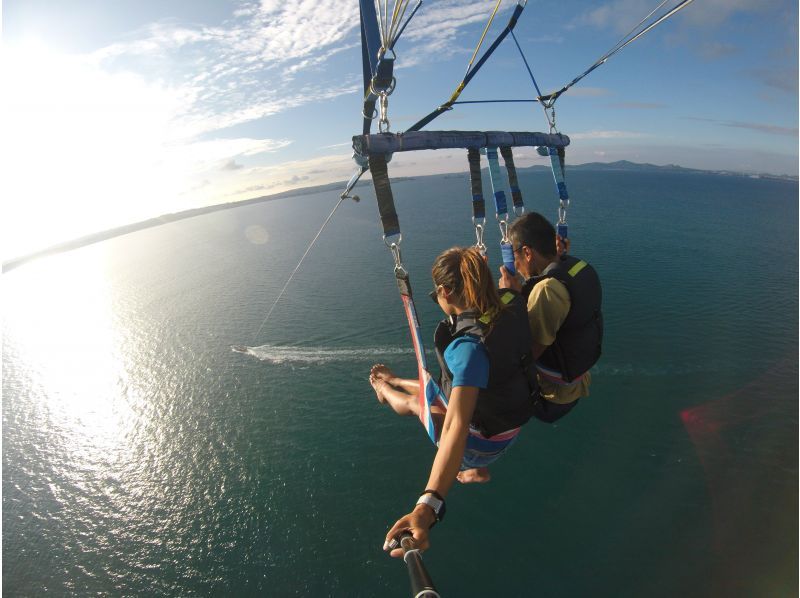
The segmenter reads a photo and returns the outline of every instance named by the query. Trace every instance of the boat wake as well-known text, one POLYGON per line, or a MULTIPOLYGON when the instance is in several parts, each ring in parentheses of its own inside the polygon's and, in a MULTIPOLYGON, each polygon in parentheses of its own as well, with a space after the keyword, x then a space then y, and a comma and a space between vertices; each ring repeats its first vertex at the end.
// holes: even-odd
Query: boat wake
POLYGON ((299 347, 268 345, 253 347, 238 345, 232 345, 230 350, 253 357, 262 361, 276 364, 289 363, 320 364, 341 361, 365 361, 374 362, 398 356, 414 356, 414 351, 409 348, 383 347, 343 348, 323 347, 299 347))

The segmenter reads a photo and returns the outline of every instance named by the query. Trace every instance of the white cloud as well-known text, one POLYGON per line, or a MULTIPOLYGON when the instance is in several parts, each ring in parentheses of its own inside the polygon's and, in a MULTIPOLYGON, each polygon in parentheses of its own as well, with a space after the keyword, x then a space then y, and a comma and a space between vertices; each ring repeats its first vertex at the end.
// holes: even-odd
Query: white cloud
POLYGON ((591 131, 579 133, 574 133, 569 135, 571 140, 604 139, 629 139, 646 137, 646 135, 642 133, 629 131, 605 130, 600 130, 598 131, 591 131))
MULTIPOLYGON (((654 9, 655 2, 651 0, 612 0, 593 7, 576 18, 571 26, 590 26, 603 29, 610 28, 621 35, 627 33, 643 18, 654 9)), ((706 28, 721 24, 737 13, 744 12, 766 13, 782 6, 781 0, 760 0, 756 2, 752 0, 701 0, 688 5, 677 14, 689 24, 706 28)), ((651 17, 652 21, 678 3, 668 3, 651 17)))
POLYGON ((609 89, 605 88, 592 87, 580 86, 579 84, 574 87, 570 88, 569 93, 570 97, 598 97, 610 95, 612 93, 609 89))

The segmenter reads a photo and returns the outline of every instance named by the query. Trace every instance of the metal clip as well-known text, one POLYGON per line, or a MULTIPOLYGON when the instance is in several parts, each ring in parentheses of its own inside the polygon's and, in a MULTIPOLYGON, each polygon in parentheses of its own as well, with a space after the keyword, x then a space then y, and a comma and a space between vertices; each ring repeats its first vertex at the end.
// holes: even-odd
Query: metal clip
POLYGON ((407 276, 407 272, 402 263, 402 259, 400 249, 400 245, 402 241, 402 234, 398 233, 397 235, 391 235, 391 237, 396 237, 396 241, 390 241, 388 236, 384 236, 384 243, 390 251, 394 259, 395 264, 394 271, 396 276, 407 276))
POLYGON ((559 220, 559 224, 566 224, 566 219, 567 209, 569 205, 569 200, 561 200, 558 211, 559 220))
POLYGON ((486 250, 487 248, 483 241, 483 238, 485 230, 484 225, 485 219, 481 219, 480 218, 481 222, 476 221, 477 219, 473 218, 473 222, 475 227, 476 239, 476 243, 475 247, 480 251, 481 255, 486 255, 486 250))
POLYGON ((507 216, 505 216, 501 219, 499 219, 499 225, 501 236, 501 243, 509 243, 508 232, 508 223, 507 216))
POLYGON ((381 92, 379 97, 380 103, 379 102, 380 110, 379 109, 380 117, 378 125, 380 133, 385 133, 390 131, 390 125, 388 117, 388 93, 384 92, 381 92))
POLYGON ((550 100, 543 104, 544 110, 545 115, 549 125, 550 134, 557 133, 556 124, 556 115, 554 105, 554 100, 550 100), (548 114, 548 110, 550 111, 548 114))

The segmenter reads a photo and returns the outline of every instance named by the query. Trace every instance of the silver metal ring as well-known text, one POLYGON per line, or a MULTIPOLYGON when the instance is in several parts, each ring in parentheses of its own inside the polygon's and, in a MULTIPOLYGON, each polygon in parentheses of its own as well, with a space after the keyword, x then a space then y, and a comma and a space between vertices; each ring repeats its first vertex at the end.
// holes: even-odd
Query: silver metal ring
POLYGON ((391 250, 392 246, 397 246, 398 248, 402 241, 402 233, 397 233, 390 236, 384 235, 383 240, 387 248, 391 250), (396 241, 390 241, 390 238, 398 237, 396 241))

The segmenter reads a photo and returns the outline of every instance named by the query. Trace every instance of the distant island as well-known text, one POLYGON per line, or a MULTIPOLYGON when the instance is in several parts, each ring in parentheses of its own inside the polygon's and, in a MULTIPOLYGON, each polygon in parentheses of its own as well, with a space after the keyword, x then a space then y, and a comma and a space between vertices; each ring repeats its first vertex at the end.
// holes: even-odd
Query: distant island
MULTIPOLYGON (((5 273, 30 261, 43 257, 78 248, 126 234, 175 221, 223 210, 296 196, 332 191, 341 192, 345 185, 345 180, 334 183, 294 189, 270 195, 165 214, 154 218, 84 236, 48 247, 38 251, 3 262, 1 271, 5 273)), ((604 171, 649 172, 653 171, 692 174, 713 174, 717 175, 792 181, 798 182, 797 176, 756 173, 746 173, 722 170, 703 170, 687 168, 675 165, 662 166, 644 163, 637 163, 624 160, 608 163, 593 162, 570 166, 570 171, 604 171)), ((399 182, 429 177, 460 177, 466 173, 450 173, 444 174, 425 175, 417 177, 394 177, 392 181, 399 182)), ((518 169, 518 171, 533 172, 537 171, 550 172, 550 167, 541 165, 537 165, 518 169)), ((356 187, 367 185, 367 181, 360 181, 356 187)))

